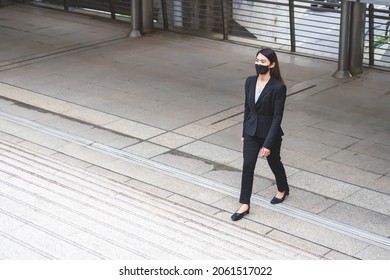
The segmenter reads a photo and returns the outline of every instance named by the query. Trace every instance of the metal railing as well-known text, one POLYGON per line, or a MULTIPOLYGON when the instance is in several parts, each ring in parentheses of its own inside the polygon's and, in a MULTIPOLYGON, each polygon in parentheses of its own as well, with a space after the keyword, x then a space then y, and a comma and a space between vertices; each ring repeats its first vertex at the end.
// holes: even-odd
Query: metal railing
POLYGON ((285 0, 268 1, 264 0, 251 1, 237 0, 198 1, 184 0, 179 1, 171 0, 154 1, 158 13, 157 17, 160 24, 158 27, 173 31, 193 34, 211 38, 216 38, 262 46, 268 46, 288 51, 302 53, 337 59, 340 19, 340 5, 336 3, 304 0, 299 1, 285 0), (164 22, 164 15, 168 18, 164 22))
POLYGON ((129 18, 131 14, 131 0, 33 0, 29 1, 22 1, 27 2, 37 5, 56 7, 69 11, 82 13, 89 12, 97 12, 102 14, 109 15, 113 19, 118 19, 129 18))
POLYGON ((376 65, 390 68, 390 32, 389 28, 390 22, 390 6, 387 7, 384 5, 379 8, 370 3, 367 10, 366 23, 366 29, 365 48, 364 52, 365 54, 364 58, 364 62, 372 66, 376 65))
MULTIPOLYGON (((215 39, 224 40, 258 46, 267 46, 290 52, 337 60, 339 52, 341 1, 332 0, 203 0, 149 0, 153 2, 154 29, 162 29, 215 39)), ((365 49, 364 64, 390 69, 390 57, 389 34, 390 10, 386 0, 364 0, 367 2, 365 49)), ((113 19, 128 19, 131 15, 131 0, 40 0, 41 3, 59 4, 66 10, 76 11, 86 9, 102 10, 111 15, 113 19)))

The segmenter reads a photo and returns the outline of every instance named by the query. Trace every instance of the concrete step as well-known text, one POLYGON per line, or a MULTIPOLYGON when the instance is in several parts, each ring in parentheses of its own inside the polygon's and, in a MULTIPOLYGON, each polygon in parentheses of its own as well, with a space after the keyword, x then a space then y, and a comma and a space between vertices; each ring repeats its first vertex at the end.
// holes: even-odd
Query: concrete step
POLYGON ((0 217, 7 225, 0 233, 12 246, 3 252, 7 258, 13 258, 13 247, 17 247, 22 251, 29 251, 32 259, 38 255, 43 258, 64 259, 219 259, 312 259, 317 257, 297 248, 273 240, 253 231, 242 231, 240 226, 182 205, 177 204, 131 187, 105 175, 92 172, 21 147, 16 144, 1 140, 0 177, 1 186, 0 193, 0 217))
MULTIPOLYGON (((100 143, 99 139, 92 139, 81 137, 76 133, 70 133, 59 128, 55 128, 9 114, 1 113, 1 119, 2 135, 4 139, 9 139, 14 143, 21 142, 16 146, 25 147, 30 151, 43 153, 50 159, 64 163, 80 166, 87 175, 77 175, 83 179, 96 174, 113 180, 121 186, 120 192, 124 192, 124 189, 137 190, 170 203, 184 206, 192 211, 200 213, 203 220, 206 215, 222 221, 221 225, 228 223, 233 224, 230 220, 231 211, 236 205, 237 190, 216 180, 201 176, 152 160, 100 143)), ((283 204, 275 207, 258 195, 254 194, 251 214, 241 221, 234 224, 234 234, 241 238, 242 232, 249 233, 255 233, 255 237, 260 236, 269 238, 268 240, 277 240, 276 244, 289 244, 292 248, 311 253, 322 258, 341 259, 361 258, 362 254, 368 253, 376 258, 386 258, 388 241, 382 238, 339 223, 330 219, 325 219, 318 215, 314 215, 300 209, 283 204)), ((75 122, 67 119, 66 127, 71 126, 75 122)), ((57 172, 62 173, 62 168, 58 168, 57 172)), ((220 227, 220 224, 215 224, 214 228, 220 227)), ((291 258, 295 258, 294 249, 291 258)))

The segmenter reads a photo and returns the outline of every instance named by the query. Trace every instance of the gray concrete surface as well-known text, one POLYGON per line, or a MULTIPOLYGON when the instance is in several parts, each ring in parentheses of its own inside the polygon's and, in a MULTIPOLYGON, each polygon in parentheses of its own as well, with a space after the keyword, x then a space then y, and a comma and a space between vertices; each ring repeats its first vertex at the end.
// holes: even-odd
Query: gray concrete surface
MULTIPOLYGON (((246 77, 254 73, 253 61, 257 48, 160 31, 136 39, 128 37, 130 25, 51 10, 22 5, 12 5, 0 9, 0 72, 1 170, 2 212, 1 234, 3 258, 126 258, 140 257, 126 247, 131 238, 137 239, 141 235, 150 236, 149 242, 159 244, 148 227, 140 229, 126 221, 129 230, 124 233, 112 228, 110 217, 104 218, 91 234, 79 226, 85 217, 75 215, 74 224, 64 226, 64 233, 58 233, 49 227, 51 218, 63 224, 56 216, 68 206, 69 201, 55 201, 54 193, 29 190, 29 198, 19 197, 26 185, 23 181, 44 177, 55 191, 62 188, 55 176, 66 176, 66 181, 75 180, 72 169, 94 178, 93 182, 104 180, 99 188, 110 193, 112 185, 119 188, 118 202, 139 195, 152 199, 158 197, 157 205, 128 203, 124 209, 104 209, 126 219, 142 218, 141 213, 151 211, 157 215, 155 223, 161 223, 186 209, 187 219, 196 223, 209 222, 215 227, 209 239, 195 243, 193 250, 187 250, 180 234, 168 242, 175 252, 166 252, 157 246, 142 257, 154 259, 165 258, 254 258, 390 259, 390 72, 367 68, 362 75, 348 80, 332 79, 338 63, 277 52, 288 89, 288 95, 283 125, 285 133, 282 154, 292 192, 283 205, 271 206, 269 202, 276 190, 272 174, 264 160, 259 161, 256 172, 253 204, 249 215, 237 223, 230 222, 230 215, 237 209, 242 157, 240 140, 243 104, 243 85, 246 77), (218 236, 228 242, 240 236, 243 240, 236 255, 216 249, 214 256, 200 249, 218 236), (40 209, 33 216, 25 214, 41 200, 53 207, 52 217, 40 209), (40 171, 40 165, 62 164, 66 171, 40 171), (257 253, 246 251, 253 242, 267 248, 266 252, 259 249, 257 253), (50 247, 50 240, 61 240, 65 247, 50 247), (19 165, 37 167, 36 171, 19 171, 19 165), (119 235, 107 241, 107 227, 119 235), (17 150, 23 154, 16 165, 13 155, 17 150), (160 204, 169 205, 169 212, 161 213, 160 204), (50 237, 47 244, 39 243, 45 235, 50 237), (11 234, 16 228, 20 234, 16 237, 11 234)), ((178 221, 171 227, 177 227, 188 237, 211 230, 209 225, 203 224, 198 228, 187 228, 178 221)), ((73 208, 100 211, 101 197, 94 197, 88 205, 73 208)), ((85 181, 77 181, 71 185, 78 194, 85 189, 85 181)), ((95 219, 98 212, 90 213, 90 219, 95 219)))

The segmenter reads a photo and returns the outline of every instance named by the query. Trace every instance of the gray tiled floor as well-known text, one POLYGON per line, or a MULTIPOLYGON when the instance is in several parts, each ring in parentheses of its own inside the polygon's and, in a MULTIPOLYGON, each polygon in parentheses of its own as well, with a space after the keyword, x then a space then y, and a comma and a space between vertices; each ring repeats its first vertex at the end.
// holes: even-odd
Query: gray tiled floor
MULTIPOLYGON (((127 37, 129 26, 56 11, 19 5, 1 8, 8 13, 1 13, 5 40, 1 39, 0 86, 0 112, 20 117, 74 136, 89 139, 88 146, 51 135, 42 135, 42 131, 15 124, 2 118, 0 139, 14 143, 31 151, 55 158, 69 165, 117 180, 131 188, 215 218, 227 231, 231 213, 237 208, 242 156, 240 140, 243 103, 243 85, 246 77, 253 74, 253 58, 257 48, 160 31, 135 39, 127 37), (159 167, 152 169, 130 161, 125 157, 138 156, 159 167), (114 156, 98 150, 92 143, 101 145, 124 156, 114 156), (160 167, 173 167, 174 177, 163 172, 160 167), (177 177, 182 171, 185 176, 194 175, 194 181, 177 177), (216 184, 220 190, 209 188, 203 184, 216 184), (14 19, 24 16, 29 25, 14 19), (20 106, 19 101, 33 107, 20 106), (28 31, 28 37, 19 37, 28 31)), ((360 75, 349 80, 332 79, 338 63, 277 52, 289 92, 313 86, 287 98, 283 127, 285 132, 282 154, 292 191, 282 207, 271 207, 268 202, 276 190, 273 176, 264 160, 260 160, 256 170, 254 193, 256 199, 248 216, 235 225, 242 233, 246 229, 302 248, 323 258, 346 259, 352 258, 373 259, 390 259, 390 246, 367 242, 314 222, 314 217, 323 218, 387 239, 390 235, 390 173, 389 72, 368 68, 360 75), (298 215, 293 215, 294 210, 309 215, 309 221, 298 215)), ((35 241, 26 239, 15 248, 14 258, 30 258, 49 257, 57 251, 57 244, 48 240, 49 250, 44 254, 42 244, 36 244, 40 249, 33 252, 25 248, 35 241)), ((26 232, 36 233, 36 239, 41 237, 32 224, 17 232, 16 238, 23 239, 26 232)), ((91 239, 91 246, 103 246, 110 257, 118 257, 106 243, 91 239)), ((73 258, 99 257, 99 253, 90 254, 79 248, 74 253, 73 258)), ((88 242, 86 233, 74 232, 74 238, 81 244, 88 242)), ((10 231, 19 224, 4 222, 0 229, 10 231)), ((63 258, 72 258, 71 248, 64 245, 63 258)), ((0 178, 5 182, 16 180, 0 170, 0 178)), ((7 212, 16 207, 14 203, 3 201, 7 212)), ((27 222, 39 218, 23 211, 27 222)), ((15 244, 8 237, 4 246, 15 244)), ((54 232, 49 224, 41 225, 54 232)))

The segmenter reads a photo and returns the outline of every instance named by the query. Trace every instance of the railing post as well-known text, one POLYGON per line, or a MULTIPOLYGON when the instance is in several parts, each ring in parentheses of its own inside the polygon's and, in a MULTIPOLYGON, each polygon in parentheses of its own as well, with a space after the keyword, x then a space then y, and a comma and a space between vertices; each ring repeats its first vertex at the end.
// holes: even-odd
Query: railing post
POLYGON ((340 28, 339 45, 338 66, 338 70, 334 73, 333 77, 340 79, 348 78, 352 77, 352 76, 348 69, 349 65, 349 58, 350 36, 350 32, 351 6, 351 2, 343 0, 341 5, 340 28))
POLYGON ((112 0, 110 0, 110 7, 111 19, 115 19, 116 17, 115 12, 115 8, 112 2, 112 0))
POLYGON ((296 52, 296 43, 295 24, 295 19, 294 4, 294 0, 289 0, 289 13, 290 31, 290 36, 291 48, 291 52, 296 52))
POLYGON ((63 2, 64 8, 65 11, 69 11, 69 7, 68 0, 64 0, 63 2))
POLYGON ((167 5, 166 0, 162 0, 162 8, 163 24, 164 28, 166 31, 169 27, 168 24, 168 20, 167 5))
POLYGON ((226 0, 220 0, 221 16, 222 28, 223 40, 227 40, 228 38, 228 26, 226 22, 225 15, 225 6, 224 1, 226 0))
POLYGON ((370 66, 374 65, 374 58, 375 52, 374 47, 375 49, 374 38, 374 6, 375 5, 371 4, 369 6, 369 26, 368 30, 369 40, 369 64, 370 66))

